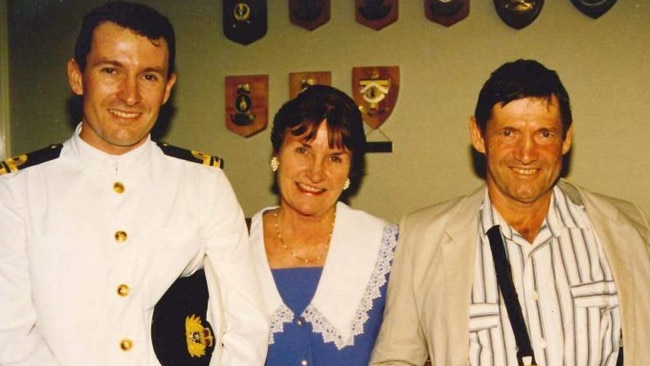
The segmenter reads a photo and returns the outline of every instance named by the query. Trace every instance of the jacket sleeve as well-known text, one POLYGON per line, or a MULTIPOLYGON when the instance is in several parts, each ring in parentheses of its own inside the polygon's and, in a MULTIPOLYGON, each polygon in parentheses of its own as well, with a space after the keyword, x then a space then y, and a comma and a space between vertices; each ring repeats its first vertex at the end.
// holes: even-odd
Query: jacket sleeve
POLYGON ((415 290, 413 282, 413 254, 410 247, 408 231, 406 220, 402 220, 400 227, 400 235, 398 243, 388 286, 387 300, 385 309, 383 322, 374 348, 371 360, 371 365, 415 365, 420 366, 424 364, 428 354, 426 341, 420 326, 415 296, 415 290))
POLYGON ((13 188, 12 184, 18 177, 0 177, 0 329, 0 365, 5 366, 38 365, 48 366, 59 365, 39 331, 37 324, 37 318, 31 295, 31 287, 24 220, 24 210, 21 199, 23 193, 13 188))
POLYGON ((269 322, 264 310, 260 287, 251 255, 248 233, 242 211, 225 176, 221 175, 218 186, 217 199, 207 211, 211 222, 208 226, 209 233, 206 243, 206 255, 205 272, 210 294, 209 309, 217 329, 216 345, 211 364, 221 366, 264 365, 268 346, 269 322))

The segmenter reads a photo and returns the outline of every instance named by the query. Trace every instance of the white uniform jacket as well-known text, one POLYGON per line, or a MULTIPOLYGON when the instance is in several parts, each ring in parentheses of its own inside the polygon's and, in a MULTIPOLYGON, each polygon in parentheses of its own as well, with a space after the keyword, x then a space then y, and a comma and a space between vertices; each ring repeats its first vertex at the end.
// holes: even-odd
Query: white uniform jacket
POLYGON ((78 138, 79 126, 74 136, 63 144, 59 157, 13 172, 11 165, 25 164, 26 155, 0 167, 0 247, 0 365, 64 366, 113 365, 158 365, 151 343, 151 318, 155 304, 178 277, 191 274, 205 264, 216 345, 211 365, 261 365, 264 361, 268 339, 268 321, 264 313, 259 287, 250 255, 247 232, 242 212, 229 183, 221 169, 165 155, 159 146, 150 140, 131 152, 120 156, 108 155, 93 148, 78 138))

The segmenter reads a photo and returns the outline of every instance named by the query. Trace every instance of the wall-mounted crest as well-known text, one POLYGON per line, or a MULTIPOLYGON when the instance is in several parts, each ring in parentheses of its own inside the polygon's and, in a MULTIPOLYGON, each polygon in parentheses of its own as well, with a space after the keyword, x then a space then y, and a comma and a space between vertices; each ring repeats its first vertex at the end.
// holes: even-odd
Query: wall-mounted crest
POLYGON ((513 28, 517 29, 521 29, 531 24, 537 17, 540 13, 544 4, 544 0, 494 0, 494 4, 498 15, 504 23, 513 28))
POLYGON ((227 76, 225 81, 226 125, 227 129, 243 137, 249 137, 265 129, 268 121, 268 75, 252 75, 250 76, 227 76))
POLYGON ((223 0, 223 30, 226 37, 231 40, 242 45, 247 45, 263 37, 267 31, 267 4, 266 0, 223 0))
POLYGON ((599 17, 608 11, 613 7, 617 0, 571 0, 574 6, 584 14, 591 17, 595 19, 599 17))
POLYGON ((398 0, 355 0, 355 16, 357 22, 373 29, 379 30, 397 21, 398 17, 398 0))
POLYGON ((330 0, 289 0, 290 22, 296 25, 309 30, 313 30, 325 24, 330 20, 331 8, 330 0))
POLYGON ((325 72, 295 72, 289 74, 289 83, 290 99, 294 98, 302 91, 307 87, 311 85, 331 85, 331 72, 327 71, 325 72))
POLYGON ((424 0, 425 8, 425 15, 431 21, 442 25, 448 27, 466 18, 469 14, 470 0, 424 0))
POLYGON ((369 126, 376 129, 385 122, 395 108, 399 90, 399 67, 395 66, 389 67, 353 67, 352 84, 353 96, 355 101, 359 106, 363 116, 364 122, 369 126))

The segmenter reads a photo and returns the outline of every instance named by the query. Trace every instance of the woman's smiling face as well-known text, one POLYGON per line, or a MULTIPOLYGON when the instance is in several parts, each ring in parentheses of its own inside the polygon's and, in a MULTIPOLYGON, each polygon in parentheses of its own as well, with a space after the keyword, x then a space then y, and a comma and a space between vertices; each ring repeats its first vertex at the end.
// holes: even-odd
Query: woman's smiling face
POLYGON ((277 177, 280 194, 281 207, 298 213, 305 216, 321 216, 333 209, 341 194, 345 183, 350 172, 351 162, 351 154, 347 149, 330 146, 326 120, 318 124, 316 136, 311 141, 306 141, 305 137, 309 131, 302 135, 296 137, 291 133, 287 133, 277 155, 280 164, 277 177))

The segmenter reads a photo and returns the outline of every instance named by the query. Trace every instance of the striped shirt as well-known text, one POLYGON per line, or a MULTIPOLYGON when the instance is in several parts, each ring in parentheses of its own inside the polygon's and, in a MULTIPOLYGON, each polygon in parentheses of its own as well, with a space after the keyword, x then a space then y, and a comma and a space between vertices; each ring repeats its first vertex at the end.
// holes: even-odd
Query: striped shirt
POLYGON ((515 230, 511 228, 492 206, 487 193, 479 213, 478 235, 474 276, 470 309, 470 355, 469 364, 473 366, 493 366, 517 365, 516 344, 511 326, 498 288, 490 246, 486 233, 493 225, 500 225, 512 271, 512 276, 538 366, 568 366, 615 365, 619 348, 621 324, 616 289, 609 265, 597 236, 591 225, 583 207, 575 204, 566 198, 559 188, 555 186, 550 207, 544 222, 534 242, 530 243, 515 230))

